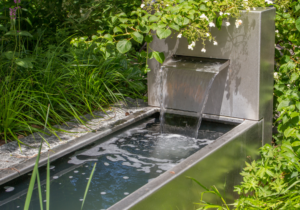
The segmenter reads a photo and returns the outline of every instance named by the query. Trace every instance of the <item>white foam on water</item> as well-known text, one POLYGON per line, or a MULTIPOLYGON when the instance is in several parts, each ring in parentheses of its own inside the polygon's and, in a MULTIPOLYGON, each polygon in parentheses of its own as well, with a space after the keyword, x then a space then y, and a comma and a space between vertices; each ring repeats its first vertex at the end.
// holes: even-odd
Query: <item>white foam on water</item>
POLYGON ((102 192, 99 194, 105 195, 106 193, 107 192, 102 192))
POLYGON ((14 191, 15 188, 10 186, 6 186, 5 188, 4 186, 5 192, 10 192, 14 191))
POLYGON ((127 147, 125 146, 129 147, 133 147, 133 148, 137 146, 130 144, 125 144, 127 145, 122 145, 122 147, 127 147))
POLYGON ((80 171, 75 170, 74 173, 78 173, 80 171))
MULTIPOLYGON (((186 137, 178 134, 165 134, 155 133, 149 134, 149 131, 144 129, 149 122, 153 122, 154 118, 149 121, 144 123, 137 127, 130 129, 121 134, 106 141, 94 147, 84 151, 72 157, 68 162, 68 163, 77 165, 92 161, 96 161, 99 159, 93 159, 104 156, 110 161, 115 162, 122 161, 122 165, 134 168, 138 171, 142 171, 145 173, 150 173, 152 168, 155 167, 156 171, 162 171, 156 173, 161 173, 170 169, 190 155, 190 152, 199 149, 199 144, 208 144, 214 141, 186 137), (78 159, 77 155, 89 157, 91 158, 78 159), (134 154, 130 148, 136 148, 134 154), (156 135, 152 140, 148 140, 155 135, 156 135), (148 154, 152 154, 150 158, 148 154), (135 138, 137 134, 139 137, 135 138), (142 151, 144 152, 137 152, 142 151)), ((104 165, 108 166, 109 164, 105 162, 104 165)))
POLYGON ((89 178, 86 178, 86 180, 89 180, 89 178))
POLYGON ((53 176, 53 179, 58 179, 60 177, 58 176, 53 176))
POLYGON ((82 173, 82 175, 85 175, 85 173, 82 173))
POLYGON ((122 165, 128 166, 132 167, 139 168, 143 165, 139 163, 137 163, 137 162, 132 164, 129 162, 123 162, 122 165))
POLYGON ((73 178, 73 176, 69 176, 69 178, 73 178))
POLYGON ((83 200, 84 199, 80 199, 78 200, 82 202, 83 200))
POLYGON ((110 156, 106 156, 107 159, 113 162, 121 161, 125 161, 125 159, 121 156, 119 155, 115 155, 115 158, 110 156))
POLYGON ((162 170, 158 170, 155 172, 159 173, 162 173, 162 170))
POLYGON ((110 164, 106 162, 104 164, 105 166, 109 166, 110 164))
POLYGON ((55 166, 51 166, 51 164, 49 168, 51 170, 55 168, 55 166))
POLYGON ((129 195, 129 193, 128 192, 124 192, 124 195, 129 195))
POLYGON ((124 176, 123 179, 129 179, 129 177, 128 176, 124 176))

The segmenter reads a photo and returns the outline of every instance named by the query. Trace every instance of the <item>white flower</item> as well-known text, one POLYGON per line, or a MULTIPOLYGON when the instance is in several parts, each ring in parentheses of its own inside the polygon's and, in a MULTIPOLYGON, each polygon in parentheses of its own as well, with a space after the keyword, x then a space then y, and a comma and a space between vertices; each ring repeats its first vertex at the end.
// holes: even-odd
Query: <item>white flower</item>
POLYGON ((166 4, 166 6, 169 6, 169 4, 166 4))
POLYGON ((279 33, 279 31, 277 30, 275 30, 275 33, 279 33))
POLYGON ((235 23, 237 29, 242 23, 242 20, 237 19, 235 23))
POLYGON ((256 9, 254 6, 253 8, 254 12, 256 9))
POLYGON ((221 15, 219 16, 223 15, 223 12, 218 13, 221 15))
POLYGON ((215 27, 215 24, 212 22, 210 22, 209 25, 209 27, 215 27))
POLYGON ((230 13, 223 13, 226 15, 230 15, 230 13))
POLYGON ((200 17, 201 19, 205 19, 208 20, 207 16, 204 14, 203 13, 200 17))
POLYGON ((194 50, 193 49, 195 46, 196 45, 194 41, 189 45, 188 44, 188 49, 194 50))
POLYGON ((211 35, 208 33, 206 33, 206 36, 209 37, 211 35))
POLYGON ((266 3, 269 4, 273 4, 273 1, 269 0, 265 0, 266 3))
POLYGON ((287 84, 287 87, 290 87, 290 84, 287 84))
POLYGON ((217 41, 215 41, 214 40, 213 45, 218 45, 217 41))
POLYGON ((178 34, 177 38, 181 38, 182 36, 181 32, 180 34, 178 34))
POLYGON ((145 4, 141 4, 140 8, 141 6, 141 8, 145 7, 145 4))
POLYGON ((205 53, 206 51, 206 49, 205 48, 201 48, 203 49, 200 51, 205 53))
POLYGON ((230 22, 225 22, 226 26, 230 26, 230 22))
POLYGON ((274 72, 274 78, 276 79, 280 78, 278 76, 278 73, 276 72, 274 72))

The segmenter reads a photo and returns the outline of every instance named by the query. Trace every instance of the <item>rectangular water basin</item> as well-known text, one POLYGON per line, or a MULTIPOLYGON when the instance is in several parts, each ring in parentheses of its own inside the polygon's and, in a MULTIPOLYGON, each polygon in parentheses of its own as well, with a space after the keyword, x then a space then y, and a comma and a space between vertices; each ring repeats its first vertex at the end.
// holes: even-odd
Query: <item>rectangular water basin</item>
MULTIPOLYGON (((50 196, 50 205, 51 209, 60 210, 70 209, 75 210, 81 208, 82 201, 86 186, 92 169, 95 163, 97 163, 95 172, 86 199, 84 209, 94 210, 107 209, 128 196, 143 186, 154 181, 163 174, 168 173, 167 171, 172 171, 175 166, 181 163, 187 158, 214 141, 235 127, 236 123, 213 122, 207 120, 203 120, 199 133, 199 138, 195 139, 177 134, 160 134, 160 126, 158 112, 152 116, 141 120, 119 131, 98 140, 91 144, 51 162, 50 173, 51 177, 50 196)), ((19 177, 0 186, 0 210, 6 210, 24 208, 31 172, 19 177)), ((37 186, 35 186, 30 209, 40 209, 37 186)), ((44 166, 39 169, 41 178, 43 198, 45 198, 46 167, 44 166)))

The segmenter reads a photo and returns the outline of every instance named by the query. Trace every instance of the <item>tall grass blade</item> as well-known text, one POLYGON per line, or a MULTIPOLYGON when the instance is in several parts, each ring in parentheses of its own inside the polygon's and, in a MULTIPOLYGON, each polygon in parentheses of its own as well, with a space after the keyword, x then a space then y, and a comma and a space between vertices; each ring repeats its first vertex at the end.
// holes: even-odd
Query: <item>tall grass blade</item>
POLYGON ((89 178, 86 188, 84 196, 82 203, 81 209, 82 210, 82 208, 83 208, 86 197, 89 187, 90 184, 94 173, 96 167, 96 163, 95 163, 92 171, 89 178))
POLYGON ((40 210, 43 210, 43 201, 41 187, 40 179, 39 175, 39 171, 37 169, 37 182, 38 190, 39 198, 40 206, 40 210))
POLYGON ((38 172, 38 167, 40 156, 40 154, 41 150, 43 141, 41 141, 41 143, 38 154, 36 160, 35 167, 34 165, 34 170, 33 170, 30 182, 27 194, 24 207, 24 210, 29 210, 30 203, 33 191, 36 178, 36 177, 38 173, 37 170, 38 172))
POLYGON ((46 210, 49 210, 50 208, 50 162, 49 153, 48 156, 47 167, 47 171, 46 186, 46 210))
POLYGON ((48 104, 48 106, 46 118, 44 128, 45 131, 47 126, 49 113, 50 108, 50 104, 48 104))

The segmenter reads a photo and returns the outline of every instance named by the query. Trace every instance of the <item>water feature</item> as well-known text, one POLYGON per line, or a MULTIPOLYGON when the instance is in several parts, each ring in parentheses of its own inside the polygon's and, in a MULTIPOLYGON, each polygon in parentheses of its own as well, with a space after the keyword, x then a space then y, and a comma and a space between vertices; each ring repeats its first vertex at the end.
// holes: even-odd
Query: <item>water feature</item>
POLYGON ((192 137, 197 138, 199 129, 201 124, 202 116, 212 83, 221 70, 223 70, 228 64, 228 60, 214 59, 183 56, 173 56, 164 63, 160 70, 161 80, 161 98, 160 102, 161 112, 161 133, 177 133, 192 137), (196 104, 193 115, 196 120, 186 120, 186 125, 184 129, 175 129, 174 126, 169 126, 166 120, 166 116, 169 111, 168 109, 184 110, 186 106, 186 103, 196 104), (191 84, 195 84, 195 86, 191 86, 191 84))
MULTIPOLYGON (((75 210, 80 209, 86 185, 94 163, 97 162, 97 166, 88 193, 84 209, 94 210, 105 209, 122 199, 171 168, 233 128, 233 125, 204 121, 199 131, 197 139, 175 134, 160 134, 160 124, 158 116, 153 116, 137 123, 114 134, 99 140, 91 145, 63 157, 51 163, 50 209, 63 210, 70 209, 75 210)), ((30 173, 0 186, 0 210, 23 209, 24 203, 31 174, 30 173)), ((39 209, 39 205, 37 188, 35 188, 31 204, 30 209, 34 210, 39 209)), ((40 173, 44 200, 45 198, 45 183, 46 171, 45 167, 40 167, 40 173)), ((167 121, 170 122, 175 119, 173 115, 168 115, 167 121)), ((175 127, 182 127, 180 123, 172 122, 175 127)))

